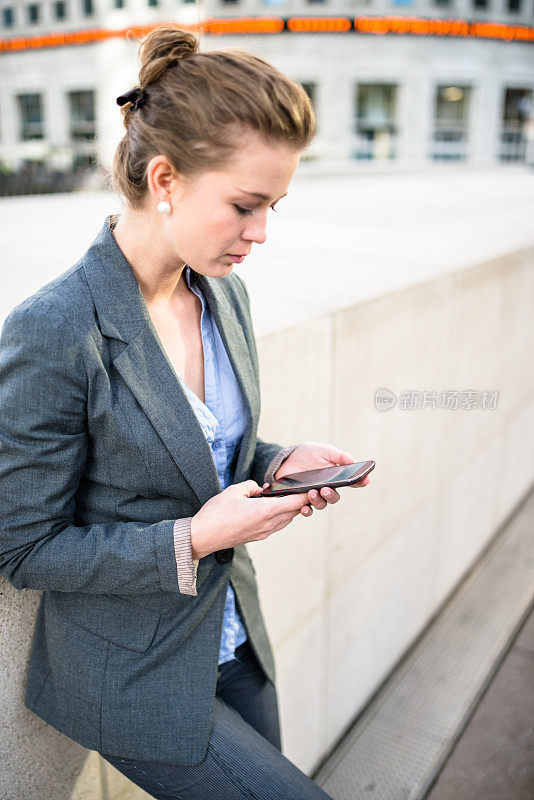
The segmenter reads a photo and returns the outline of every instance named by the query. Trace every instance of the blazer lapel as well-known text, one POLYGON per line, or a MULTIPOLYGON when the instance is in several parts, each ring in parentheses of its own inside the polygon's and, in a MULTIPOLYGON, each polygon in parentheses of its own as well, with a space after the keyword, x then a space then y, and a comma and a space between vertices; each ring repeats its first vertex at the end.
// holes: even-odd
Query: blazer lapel
POLYGON ((198 420, 173 370, 156 338, 156 334, 147 324, 114 361, 114 365, 136 398, 186 479, 202 504, 221 490, 217 472, 210 449, 198 420))
MULTIPOLYGON (((97 311, 102 334, 126 344, 112 362, 134 395, 182 473, 202 504, 220 491, 220 484, 210 449, 201 427, 158 337, 139 286, 131 267, 118 246, 106 220, 105 225, 84 259, 83 265, 97 311)), ((220 332, 245 400, 249 417, 238 460, 236 475, 250 451, 259 415, 259 393, 256 385, 248 347, 242 330, 217 279, 198 277, 220 332)))

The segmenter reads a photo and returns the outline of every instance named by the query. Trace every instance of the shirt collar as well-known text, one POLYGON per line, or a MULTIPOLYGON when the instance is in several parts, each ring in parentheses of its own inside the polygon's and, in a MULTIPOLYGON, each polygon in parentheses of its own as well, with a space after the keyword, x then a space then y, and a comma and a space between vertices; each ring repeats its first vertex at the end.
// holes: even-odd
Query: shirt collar
POLYGON ((185 272, 186 280, 189 287, 190 288, 198 283, 198 273, 191 269, 190 266, 186 265, 185 272))

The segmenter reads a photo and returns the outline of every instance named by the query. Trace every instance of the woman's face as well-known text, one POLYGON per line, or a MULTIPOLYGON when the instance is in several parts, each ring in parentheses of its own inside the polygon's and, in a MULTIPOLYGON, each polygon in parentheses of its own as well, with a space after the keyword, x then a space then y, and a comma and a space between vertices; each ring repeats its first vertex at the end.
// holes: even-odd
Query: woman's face
POLYGON ((172 181, 170 193, 171 212, 162 219, 162 232, 172 253, 196 271, 210 277, 224 277, 232 271, 234 263, 240 263, 250 251, 253 243, 261 244, 266 241, 267 218, 271 208, 287 193, 288 187, 298 165, 300 153, 284 144, 269 144, 255 132, 248 131, 240 138, 237 154, 230 164, 222 170, 206 172, 189 179, 172 181))

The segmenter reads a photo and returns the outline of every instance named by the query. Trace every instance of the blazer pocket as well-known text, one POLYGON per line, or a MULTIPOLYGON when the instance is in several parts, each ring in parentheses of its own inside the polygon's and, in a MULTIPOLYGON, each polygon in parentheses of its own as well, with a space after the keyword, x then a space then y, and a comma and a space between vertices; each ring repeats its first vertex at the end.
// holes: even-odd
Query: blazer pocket
POLYGON ((63 615, 76 624, 103 639, 133 651, 144 652, 149 648, 154 638, 160 619, 163 596, 158 596, 158 610, 146 608, 113 595, 94 595, 79 593, 54 593, 50 599, 56 612, 63 615))

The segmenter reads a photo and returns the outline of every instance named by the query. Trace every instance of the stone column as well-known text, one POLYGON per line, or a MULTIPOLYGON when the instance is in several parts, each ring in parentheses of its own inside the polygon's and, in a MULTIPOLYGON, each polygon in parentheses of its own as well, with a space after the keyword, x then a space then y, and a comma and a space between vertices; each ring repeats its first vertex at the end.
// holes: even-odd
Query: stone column
MULTIPOLYGON (((0 704, 3 710, 0 732, 0 782, 2 800, 71 800, 79 777, 90 752, 57 731, 26 708, 24 704, 25 685, 36 613, 41 593, 33 590, 16 591, 5 579, 0 577, 0 704)), ((96 775, 90 780, 91 788, 84 796, 89 800, 101 800, 100 787, 96 775)))

